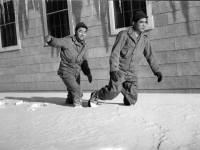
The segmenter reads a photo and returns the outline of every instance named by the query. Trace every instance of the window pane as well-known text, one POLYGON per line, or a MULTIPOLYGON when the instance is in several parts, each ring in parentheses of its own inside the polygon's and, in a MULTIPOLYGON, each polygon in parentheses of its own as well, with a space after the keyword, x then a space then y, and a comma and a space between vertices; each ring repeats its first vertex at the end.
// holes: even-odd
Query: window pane
POLYGON ((61 33, 60 26, 56 26, 55 29, 55 35, 57 38, 61 38, 61 33))
POLYGON ((58 38, 66 36, 70 34, 69 23, 68 13, 67 6, 67 0, 51 0, 51 3, 50 3, 46 1, 46 8, 50 10, 47 10, 47 22, 48 30, 49 34, 58 38), (51 4, 51 7, 47 6, 51 4))
POLYGON ((62 29, 61 27, 62 33, 62 37, 64 37, 70 34, 69 25, 70 24, 66 24, 62 25, 62 29))
POLYGON ((4 7, 5 19, 5 23, 9 23, 9 16, 8 11, 9 11, 7 6, 7 2, 4 3, 4 7))
POLYGON ((55 28, 53 27, 52 26, 49 30, 49 34, 55 37, 56 37, 55 34, 55 28))
POLYGON ((57 0, 52 0, 51 2, 52 12, 54 12, 58 10, 57 5, 57 0))
POLYGON ((16 30, 15 19, 14 8, 13 1, 6 1, 5 3, 4 1, 5 17, 5 23, 3 20, 3 15, 1 15, 1 39, 2 47, 7 47, 17 45, 17 39, 16 30))
POLYGON ((17 41, 16 32, 16 28, 15 23, 9 25, 12 27, 9 29, 11 29, 11 33, 12 45, 17 45, 17 41))
POLYGON ((123 14, 116 14, 115 17, 115 22, 116 28, 119 28, 124 27, 124 21, 123 14))
POLYGON ((131 26, 132 19, 131 14, 131 12, 125 12, 124 17, 125 15, 125 27, 130 26, 131 26))
POLYGON ((1 26, 1 33, 2 47, 5 47, 17 45, 16 29, 15 24, 16 23, 11 23, 13 24, 9 24, 7 25, 1 26))
POLYGON ((11 44, 10 37, 10 29, 8 25, 6 25, 6 41, 5 45, 8 46, 12 45, 11 44))
POLYGON ((145 9, 146 12, 146 1, 142 0, 140 2, 141 9, 145 9))
POLYGON ((120 3, 121 1, 114 0, 113 2, 114 6, 114 10, 115 14, 122 13, 123 11, 122 3, 120 3))
POLYGON ((145 14, 146 12, 146 1, 144 0, 120 0, 121 1, 118 0, 113 0, 114 11, 115 17, 115 24, 116 28, 119 28, 131 26, 132 18, 134 12, 138 10, 142 10, 145 14), (120 5, 120 1, 123 3, 121 4, 120 5))
POLYGON ((54 15, 55 23, 54 21, 55 25, 56 26, 60 25, 60 17, 59 13, 55 13, 54 15))
POLYGON ((63 1, 62 0, 58 0, 57 4, 58 8, 58 10, 63 10, 64 4, 63 6, 63 1))
POLYGON ((67 0, 62 0, 63 5, 63 9, 67 9, 68 7, 67 0))
POLYGON ((48 15, 47 18, 47 23, 49 28, 53 27, 54 25, 55 27, 54 19, 54 15, 48 15))
POLYGON ((10 22, 14 22, 15 20, 14 7, 14 6, 12 1, 8 2, 8 4, 9 8, 8 6, 9 10, 9 12, 10 22))
POLYGON ((0 20, 0 25, 4 24, 3 16, 1 12, 0 17, 1 15, 0 20))
POLYGON ((61 24, 69 24, 68 12, 66 11, 62 11, 64 12, 60 12, 60 18, 61 24))
POLYGON ((51 0, 46 0, 46 10, 47 14, 51 12, 52 12, 51 4, 51 0))
POLYGON ((14 22, 15 21, 14 14, 13 2, 11 1, 7 1, 9 2, 4 2, 5 17, 6 24, 7 23, 14 22))
POLYGON ((139 10, 140 8, 140 6, 139 1, 132 1, 132 10, 139 10))
POLYGON ((123 5, 124 11, 130 11, 131 9, 131 1, 129 0, 123 0, 123 5))
POLYGON ((1 26, 1 37, 2 47, 6 47, 6 34, 7 36, 6 31, 6 26, 1 26))

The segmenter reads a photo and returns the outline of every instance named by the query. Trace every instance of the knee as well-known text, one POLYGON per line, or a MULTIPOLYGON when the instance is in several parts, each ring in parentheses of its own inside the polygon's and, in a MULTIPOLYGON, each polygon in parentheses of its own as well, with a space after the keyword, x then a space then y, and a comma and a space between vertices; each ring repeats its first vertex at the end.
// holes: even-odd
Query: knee
POLYGON ((112 100, 117 97, 120 92, 111 92, 107 97, 108 100, 112 100))
POLYGON ((119 94, 122 90, 122 85, 116 85, 118 86, 114 86, 110 88, 110 91, 113 93, 119 94))

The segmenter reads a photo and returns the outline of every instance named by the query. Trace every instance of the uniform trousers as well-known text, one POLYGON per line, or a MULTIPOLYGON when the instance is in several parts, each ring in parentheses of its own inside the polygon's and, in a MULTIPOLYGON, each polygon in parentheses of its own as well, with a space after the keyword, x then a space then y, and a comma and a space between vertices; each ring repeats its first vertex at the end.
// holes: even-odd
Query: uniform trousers
POLYGON ((102 88, 97 92, 98 96, 98 99, 103 100, 112 100, 117 97, 119 93, 122 93, 124 97, 124 101, 128 101, 130 105, 134 105, 137 101, 138 96, 137 92, 138 82, 136 77, 129 77, 131 76, 124 75, 116 82, 111 79, 110 78, 109 84, 102 88))

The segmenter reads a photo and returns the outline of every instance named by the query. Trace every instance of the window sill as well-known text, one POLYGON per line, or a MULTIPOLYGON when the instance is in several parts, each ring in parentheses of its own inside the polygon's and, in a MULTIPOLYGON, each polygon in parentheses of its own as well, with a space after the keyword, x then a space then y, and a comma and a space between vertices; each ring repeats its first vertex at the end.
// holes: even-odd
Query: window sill
MULTIPOLYGON (((17 45, 16 46, 12 46, 3 48, 0 48, 0 53, 3 52, 16 51, 21 49, 21 46, 17 45)), ((20 43, 20 45, 21 45, 21 44, 20 43)))

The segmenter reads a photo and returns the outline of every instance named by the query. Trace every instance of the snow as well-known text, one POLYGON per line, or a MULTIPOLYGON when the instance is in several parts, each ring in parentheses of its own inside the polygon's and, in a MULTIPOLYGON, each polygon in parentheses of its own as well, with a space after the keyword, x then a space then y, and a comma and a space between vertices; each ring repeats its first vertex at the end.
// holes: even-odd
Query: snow
POLYGON ((42 150, 46 149, 51 150, 199 150, 200 148, 200 94, 144 94, 140 93, 138 97, 138 102, 133 106, 124 106, 122 102, 123 98, 121 94, 112 101, 100 101, 99 107, 95 108, 87 107, 87 101, 90 97, 90 93, 84 93, 83 100, 83 108, 74 109, 72 105, 65 105, 66 93, 43 93, 0 93, 0 150, 12 149, 19 150, 42 150))

